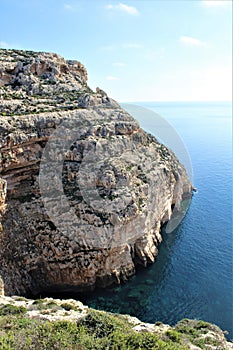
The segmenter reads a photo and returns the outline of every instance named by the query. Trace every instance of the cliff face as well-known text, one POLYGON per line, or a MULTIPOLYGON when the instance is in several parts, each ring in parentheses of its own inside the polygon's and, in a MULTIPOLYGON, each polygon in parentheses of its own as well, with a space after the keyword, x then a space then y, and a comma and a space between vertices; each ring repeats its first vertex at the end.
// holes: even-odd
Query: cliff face
POLYGON ((0 50, 0 148, 1 152, 0 165, 0 277, 3 281, 6 294, 35 294, 48 291, 80 291, 125 280, 135 272, 135 264, 140 263, 146 266, 148 262, 153 262, 158 252, 158 246, 162 239, 160 231, 161 225, 170 219, 173 211, 179 211, 184 198, 190 199, 192 187, 185 170, 173 153, 160 143, 152 136, 143 131, 135 120, 99 88, 94 93, 86 84, 87 74, 83 65, 75 61, 66 61, 56 54, 9 50, 0 50))

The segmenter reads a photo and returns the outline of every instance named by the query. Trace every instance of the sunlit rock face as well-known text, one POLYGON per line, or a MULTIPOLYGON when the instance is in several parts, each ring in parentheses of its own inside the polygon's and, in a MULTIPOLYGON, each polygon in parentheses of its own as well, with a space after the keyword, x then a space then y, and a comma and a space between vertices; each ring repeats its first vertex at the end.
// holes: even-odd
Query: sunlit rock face
POLYGON ((9 295, 15 294, 36 295, 43 292, 78 292, 125 281, 135 273, 135 266, 139 264, 146 265, 153 262, 158 253, 158 246, 162 239, 161 226, 170 220, 173 211, 179 213, 184 199, 191 199, 192 185, 184 168, 173 153, 153 137, 142 130, 137 122, 113 100, 98 87, 95 93, 87 86, 87 73, 83 65, 76 61, 66 61, 57 54, 12 50, 0 50, 0 147, 1 151, 0 168, 0 292, 9 295))

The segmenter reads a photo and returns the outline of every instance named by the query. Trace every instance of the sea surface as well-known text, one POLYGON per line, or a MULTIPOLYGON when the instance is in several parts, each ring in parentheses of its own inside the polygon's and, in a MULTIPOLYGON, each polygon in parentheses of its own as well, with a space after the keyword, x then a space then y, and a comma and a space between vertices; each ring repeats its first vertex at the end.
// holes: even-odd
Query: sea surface
MULTIPOLYGON (((194 195, 189 209, 183 221, 174 232, 169 234, 163 233, 163 239, 156 262, 146 269, 140 268, 135 276, 126 284, 106 290, 98 290, 93 293, 80 296, 81 300, 92 307, 114 312, 127 313, 136 316, 144 321, 153 323, 159 321, 173 325, 183 318, 191 318, 202 319, 218 325, 229 332, 228 339, 233 339, 233 276, 232 213, 232 103, 169 103, 145 102, 138 105, 151 109, 166 119, 175 129, 183 140, 191 159, 194 185, 198 190, 194 195)), ((141 116, 139 121, 142 127, 155 134, 153 117, 145 117, 141 116)))

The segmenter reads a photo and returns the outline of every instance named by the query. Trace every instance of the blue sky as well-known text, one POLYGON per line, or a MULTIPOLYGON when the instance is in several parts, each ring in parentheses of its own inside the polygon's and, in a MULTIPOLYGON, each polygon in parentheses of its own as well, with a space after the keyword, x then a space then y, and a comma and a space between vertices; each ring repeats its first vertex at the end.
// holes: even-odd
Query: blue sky
POLYGON ((151 0, 123 1, 108 0, 0 0, 0 47, 25 49, 56 52, 68 59, 78 59, 87 67, 89 76, 89 84, 94 90, 97 85, 105 90, 112 97, 122 102, 139 101, 214 101, 231 100, 232 90, 232 0, 151 0))

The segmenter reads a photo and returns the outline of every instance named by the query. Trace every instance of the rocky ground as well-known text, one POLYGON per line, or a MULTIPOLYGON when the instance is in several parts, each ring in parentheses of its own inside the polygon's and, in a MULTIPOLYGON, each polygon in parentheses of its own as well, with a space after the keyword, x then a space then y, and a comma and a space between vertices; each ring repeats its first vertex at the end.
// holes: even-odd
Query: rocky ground
POLYGON ((78 301, 72 299, 64 300, 48 298, 35 300, 32 300, 16 296, 18 297, 0 297, 0 323, 1 327, 0 336, 0 346, 4 349, 62 349, 144 349, 165 349, 178 350, 187 349, 198 350, 202 349, 213 350, 217 350, 232 349, 232 343, 226 341, 224 334, 219 327, 200 320, 191 320, 185 319, 181 321, 173 327, 158 322, 154 324, 143 323, 135 317, 131 317, 127 315, 118 315, 95 310, 89 308, 78 301), (47 333, 53 329, 55 337, 47 333), (8 348, 6 348, 6 339, 8 339, 8 348))
POLYGON ((84 108, 88 105, 93 105, 102 103, 106 105, 114 104, 101 89, 96 88, 96 92, 92 91, 87 84, 87 72, 84 66, 78 61, 70 60, 66 60, 57 54, 51 53, 16 50, 8 50, 0 49, 0 115, 23 115, 48 112, 73 110, 79 108, 84 108))

